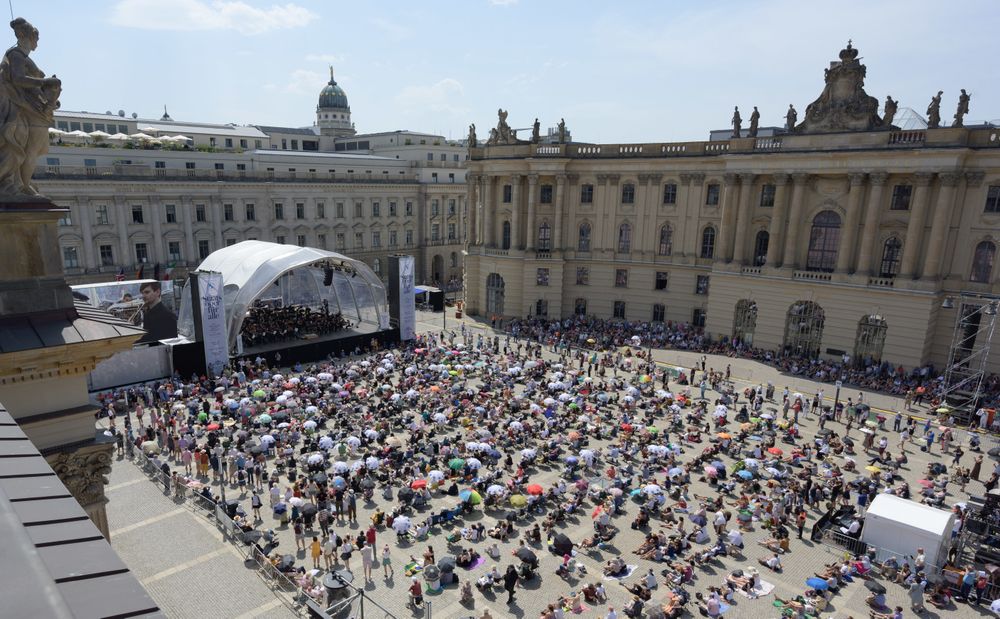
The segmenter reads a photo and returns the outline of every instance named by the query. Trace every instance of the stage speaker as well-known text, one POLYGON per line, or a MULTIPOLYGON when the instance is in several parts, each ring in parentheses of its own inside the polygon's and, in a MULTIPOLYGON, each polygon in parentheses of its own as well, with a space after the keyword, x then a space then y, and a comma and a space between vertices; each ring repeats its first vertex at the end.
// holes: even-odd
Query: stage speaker
POLYGON ((445 307, 444 300, 444 291, 437 291, 435 292, 430 292, 430 301, 433 311, 444 311, 445 307))

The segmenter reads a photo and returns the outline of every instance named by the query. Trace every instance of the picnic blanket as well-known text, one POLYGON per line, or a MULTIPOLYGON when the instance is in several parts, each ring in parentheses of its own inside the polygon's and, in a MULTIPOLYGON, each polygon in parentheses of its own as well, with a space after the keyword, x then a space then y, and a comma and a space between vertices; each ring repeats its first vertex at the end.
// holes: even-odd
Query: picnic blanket
POLYGON ((606 575, 602 579, 606 581, 617 580, 623 580, 628 577, 632 575, 638 566, 631 564, 627 564, 624 572, 616 576, 606 575))
POLYGON ((472 563, 464 568, 468 571, 474 570, 482 565, 486 562, 486 557, 481 555, 475 559, 472 563))
MULTIPOLYGON (((774 584, 764 580, 760 580, 759 586, 752 591, 753 595, 759 598, 769 594, 776 588, 774 584)), ((738 592, 746 597, 750 598, 750 593, 738 588, 738 592)))

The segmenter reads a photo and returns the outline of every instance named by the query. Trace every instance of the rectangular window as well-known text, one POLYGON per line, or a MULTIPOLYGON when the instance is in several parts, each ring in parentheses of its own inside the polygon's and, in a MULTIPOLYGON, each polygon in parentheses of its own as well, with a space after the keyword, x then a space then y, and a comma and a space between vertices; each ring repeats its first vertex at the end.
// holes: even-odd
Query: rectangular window
POLYGON ((95 217, 97 225, 109 225, 110 221, 108 207, 107 205, 97 205, 95 208, 95 217))
POLYGON ((706 200, 705 204, 711 206, 718 206, 720 199, 720 185, 713 183, 707 186, 706 196, 706 200))
POLYGON ((284 235, 279 235, 275 237, 275 242, 278 244, 285 244, 286 239, 284 235))
POLYGON ((669 273, 660 271, 661 272, 656 272, 655 279, 655 290, 667 290, 668 286, 669 278, 669 273))
POLYGON ((434 217, 439 215, 439 209, 440 211, 439 202, 437 199, 433 199, 431 203, 431 216, 434 217))
POLYGON ((695 294, 702 295, 707 295, 709 291, 709 283, 710 279, 708 275, 697 275, 695 294))
POLYGON ((626 305, 624 301, 614 301, 613 317, 616 318, 625 320, 626 316, 626 305))
POLYGON ((245 205, 245 217, 246 221, 255 221, 255 204, 249 203, 245 205))
POLYGON ((176 210, 176 206, 172 204, 167 204, 169 205, 165 205, 165 213, 166 223, 177 223, 176 210))
POLYGON ((240 139, 240 148, 244 149, 248 148, 248 140, 246 139, 240 139))
MULTIPOLYGON (((95 159, 89 158, 85 158, 84 161, 84 166, 88 168, 96 168, 97 164, 97 160, 95 159)), ((88 173, 90 173, 89 170, 88 173)))
POLYGON ((760 202, 760 207, 774 207, 776 189, 774 184, 765 184, 761 187, 760 202))
POLYGON ((669 183, 664 185, 663 198, 663 204, 670 205, 676 204, 677 194, 677 184, 669 183))
POLYGON ((292 139, 291 142, 291 149, 294 150, 298 150, 298 140, 296 139, 292 139))
POLYGON ((578 267, 576 273, 576 285, 589 285, 589 267, 578 267))
POLYGON ((440 228, 439 224, 432 224, 431 229, 431 241, 435 241, 439 240, 440 236, 440 228))
POLYGON ((222 163, 215 163, 214 165, 214 169, 218 171, 220 171, 224 170, 224 164, 222 163))
POLYGON ((305 235, 297 235, 297 242, 296 244, 300 247, 305 247, 307 243, 305 235))
POLYGON ((317 211, 317 219, 325 219, 325 203, 317 203, 316 207, 317 211))
POLYGON ((318 244, 319 249, 327 249, 327 239, 326 234, 317 234, 318 244))
POLYGON ((452 241, 456 240, 456 224, 452 223, 448 223, 448 240, 452 241))
POLYGON ((148 248, 146 243, 136 243, 134 247, 135 249, 136 263, 144 263, 148 262, 148 248))
POLYGON ((389 216, 392 217, 396 217, 397 215, 397 203, 393 201, 389 201, 389 216))
POLYGON ((154 164, 154 168, 157 169, 165 169, 166 167, 166 162, 164 161, 155 161, 154 164))
POLYGON ((100 245, 99 250, 101 265, 103 267, 110 267, 115 265, 114 257, 113 245, 100 245))
POLYGON ((990 186, 988 189, 986 202, 984 212, 989 213, 996 213, 1000 212, 1000 186, 990 186))
POLYGON ((354 239, 354 245, 355 249, 359 249, 359 250, 364 248, 363 236, 363 232, 356 232, 354 239))
POLYGON ((622 190, 621 199, 622 204, 634 204, 635 200, 635 184, 627 183, 622 186, 622 190))
POLYGON ((413 204, 410 200, 405 203, 405 216, 412 216, 413 212, 413 204))
POLYGON ((428 161, 432 161, 434 160, 433 153, 426 153, 426 160, 428 161))
POLYGON ((234 221, 234 209, 232 204, 223 204, 224 216, 224 221, 230 222, 234 221))
POLYGON ((553 201, 553 186, 549 184, 541 185, 540 192, 540 204, 551 204, 553 201))
POLYGON ((242 163, 237 163, 236 166, 237 171, 245 172, 246 170, 246 164, 242 163))
POLYGON ((142 205, 134 205, 131 207, 132 217, 132 224, 140 224, 144 223, 143 209, 142 205))
POLYGON ((574 314, 578 316, 585 316, 587 312, 587 300, 584 298, 579 298, 575 300, 574 309, 574 314))
POLYGON ((211 253, 210 244, 209 240, 198 240, 198 250, 199 258, 203 260, 211 253))
POLYGON ((395 230, 390 230, 389 235, 389 247, 396 247, 398 244, 398 232, 395 230))
POLYGON ((67 212, 61 215, 56 225, 63 226, 72 226, 72 220, 71 211, 67 210, 67 212))
POLYGON ((448 203, 448 215, 453 217, 456 213, 456 202, 454 199, 450 199, 448 203))
POLYGON ((381 248, 381 235, 379 231, 372 231, 372 248, 381 248))
POLYGON ((628 286, 628 269, 616 269, 615 274, 615 287, 623 288, 628 286))
POLYGON ((706 311, 703 309, 694 309, 692 319, 692 325, 696 327, 704 328, 706 324, 706 311))
POLYGON ((277 220, 284 220, 283 204, 281 203, 274 203, 274 218, 277 220))
POLYGON ((233 238, 226 238, 225 241, 225 246, 228 247, 235 245, 237 243, 237 239, 233 238))
POLYGON ((296 203, 296 219, 301 220, 305 219, 305 207, 304 203, 296 203))
POLYGON ((189 170, 194 170, 196 167, 196 163, 194 162, 185 162, 185 168, 189 170))
POLYGON ((536 285, 541 286, 549 286, 549 280, 550 272, 548 268, 536 268, 536 285))
POLYGON ((46 165, 49 166, 59 166, 60 162, 59 158, 52 157, 48 157, 47 159, 46 157, 46 165))
POLYGON ((195 216, 197 222, 201 222, 203 223, 207 221, 205 206, 206 205, 200 204, 195 205, 195 216))
POLYGON ((179 241, 168 241, 168 260, 173 261, 181 261, 181 245, 179 241))
POLYGON ((380 217, 380 203, 378 202, 373 202, 372 205, 372 217, 380 217))
POLYGON ((512 203, 512 185, 506 184, 503 187, 503 203, 512 203))
POLYGON ((346 249, 346 239, 344 233, 336 233, 336 241, 338 249, 346 249))
POLYGON ((344 218, 344 203, 336 203, 335 208, 335 214, 336 218, 344 218))
POLYGON ((355 202, 355 211, 354 218, 363 218, 363 202, 355 202))
POLYGON ((540 299, 536 301, 536 315, 542 317, 546 317, 547 315, 548 301, 546 300, 540 299))
POLYGON ((665 306, 661 304, 654 304, 652 311, 652 322, 657 322, 662 323, 665 319, 665 306))
POLYGON ((79 268, 78 249, 75 247, 63 247, 63 256, 64 268, 70 269, 71 268, 79 268))
POLYGON ((593 202, 594 186, 591 184, 583 184, 581 187, 581 196, 580 198, 581 204, 592 204, 593 202))
POLYGON ((909 210, 912 191, 912 185, 896 185, 893 189, 890 210, 909 210))
POLYGON ((413 231, 411 230, 406 230, 405 233, 405 245, 408 246, 412 246, 413 244, 413 231))

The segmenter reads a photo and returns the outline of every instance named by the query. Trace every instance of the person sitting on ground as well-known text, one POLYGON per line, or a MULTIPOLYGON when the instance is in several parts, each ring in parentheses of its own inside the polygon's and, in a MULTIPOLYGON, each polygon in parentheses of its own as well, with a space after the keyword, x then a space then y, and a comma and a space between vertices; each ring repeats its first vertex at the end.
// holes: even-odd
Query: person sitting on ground
POLYGON ((609 576, 618 576, 628 568, 620 557, 615 557, 605 563, 604 570, 604 575, 609 576))
POLYGON ((778 554, 774 553, 770 558, 759 558, 758 561, 760 564, 776 572, 781 572, 782 568, 781 562, 778 554))
POLYGON ((783 554, 789 551, 789 537, 782 537, 779 539, 772 537, 757 543, 764 546, 773 552, 779 554, 783 554))

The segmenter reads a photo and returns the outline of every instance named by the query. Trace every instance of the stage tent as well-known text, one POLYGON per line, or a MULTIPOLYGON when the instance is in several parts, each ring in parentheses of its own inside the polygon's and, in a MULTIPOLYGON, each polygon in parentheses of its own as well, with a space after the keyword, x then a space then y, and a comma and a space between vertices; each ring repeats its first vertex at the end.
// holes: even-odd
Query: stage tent
MULTIPOLYGON (((255 300, 282 306, 295 305, 320 309, 325 299, 331 313, 341 312, 352 323, 366 323, 381 329, 389 329, 389 314, 385 285, 369 266, 362 262, 331 251, 259 241, 244 241, 213 252, 198 266, 198 270, 221 273, 223 278, 225 307, 230 351, 234 348, 247 310, 255 300)), ((194 334, 190 295, 186 288, 179 318, 179 331, 190 338, 194 334)))

